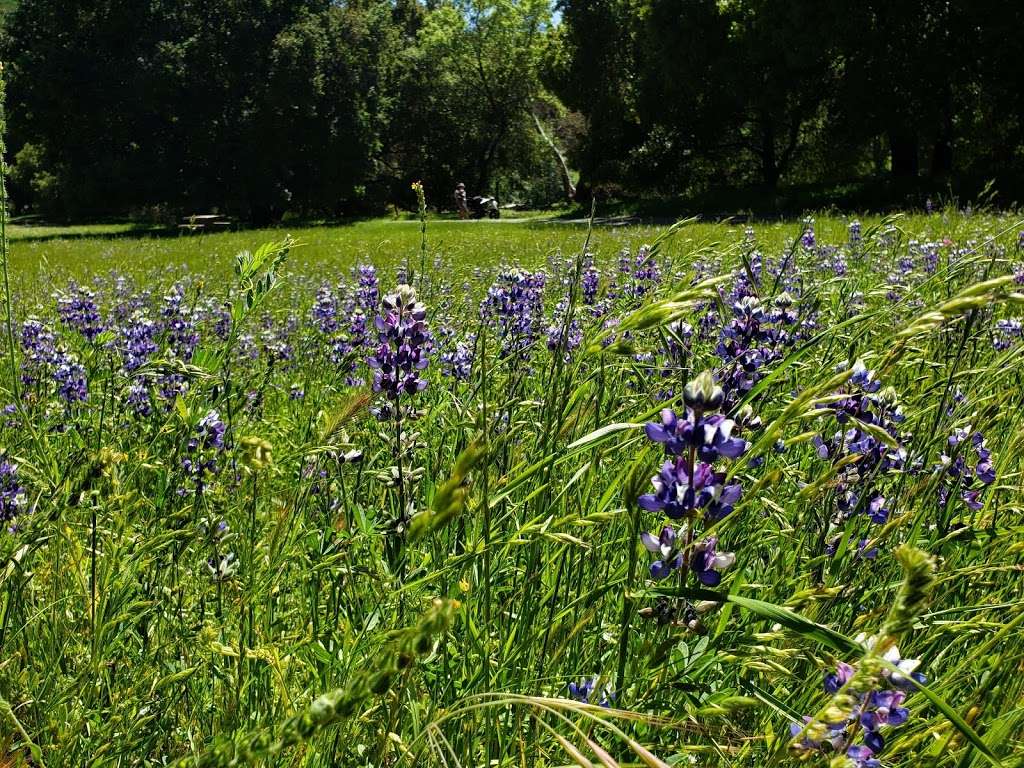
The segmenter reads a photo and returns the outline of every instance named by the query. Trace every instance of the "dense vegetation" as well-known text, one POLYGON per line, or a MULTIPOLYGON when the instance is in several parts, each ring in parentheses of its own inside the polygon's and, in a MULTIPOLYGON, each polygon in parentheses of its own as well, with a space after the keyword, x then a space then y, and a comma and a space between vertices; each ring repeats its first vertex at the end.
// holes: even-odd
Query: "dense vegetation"
POLYGON ((12 190, 17 210, 80 218, 104 214, 166 215, 218 208, 259 223, 286 215, 331 216, 404 203, 409 183, 421 179, 442 208, 458 179, 475 191, 537 206, 566 198, 560 153, 566 156, 582 202, 591 195, 637 197, 684 196, 716 211, 811 207, 834 200, 859 207, 897 201, 922 206, 927 194, 971 198, 992 179, 1007 203, 1019 198, 1024 165, 1023 70, 1015 31, 1024 25, 1022 4, 1005 0, 950 2, 699 0, 562 0, 553 6, 546 0, 227 0, 218 3, 22 0, 6 19, 2 58, 9 63, 12 190))
POLYGON ((1024 234, 1019 219, 946 210, 927 217, 737 227, 688 224, 667 231, 489 224, 400 222, 315 230, 231 258, 246 233, 175 239, 14 241, 0 434, 0 763, 19 765, 527 765, 736 765, 945 766, 1018 765, 1024 756, 1022 522, 1024 234))

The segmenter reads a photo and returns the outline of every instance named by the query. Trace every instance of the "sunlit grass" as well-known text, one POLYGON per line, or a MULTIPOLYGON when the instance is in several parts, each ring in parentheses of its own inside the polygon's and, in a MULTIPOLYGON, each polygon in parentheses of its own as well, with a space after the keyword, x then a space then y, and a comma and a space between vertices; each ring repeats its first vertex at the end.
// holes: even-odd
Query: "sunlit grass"
MULTIPOLYGON (((27 494, 13 534, 0 534, 0 750, 45 766, 164 765, 185 757, 198 765, 664 765, 792 765, 789 724, 827 708, 821 675, 839 662, 873 663, 857 636, 897 625, 902 656, 920 660, 929 691, 910 693, 908 723, 886 731, 884 766, 1017 765, 1024 755, 1023 597, 1024 545, 1022 340, 997 349, 997 321, 1020 317, 1018 218, 947 211, 937 215, 862 220, 867 246, 837 272, 826 250, 803 248, 800 222, 755 223, 756 246, 767 262, 793 261, 793 274, 779 285, 767 270, 757 289, 768 307, 787 289, 807 326, 744 394, 750 451, 725 467, 744 488, 734 512, 709 528, 737 558, 712 593, 694 591, 695 581, 652 582, 638 532, 659 530, 666 518, 636 506, 664 457, 639 427, 668 405, 681 413, 681 385, 705 368, 729 374, 716 348, 734 288, 754 266, 742 223, 689 223, 660 245, 661 285, 639 301, 622 289, 598 319, 570 288, 586 240, 602 273, 600 295, 613 293, 620 251, 658 240, 664 226, 601 227, 540 221, 428 222, 424 253, 418 221, 375 220, 337 226, 163 237, 106 229, 16 232, 11 264, 17 320, 36 313, 51 325, 88 374, 89 400, 68 405, 48 381, 20 385, 22 404, 5 412, 0 441, 27 494), (353 265, 375 263, 382 293, 408 268, 437 342, 412 419, 400 431, 370 410, 381 405, 364 362, 374 345, 341 354, 351 318, 339 298, 338 330, 324 332, 310 308, 324 284, 353 296, 353 265), (865 463, 855 456, 840 467, 821 459, 811 438, 840 430, 832 411, 858 358, 899 403, 906 467, 868 481, 884 489, 889 518, 875 525, 858 513, 835 524, 839 472, 865 463), (548 270, 543 325, 528 358, 500 356, 497 327, 482 324, 478 305, 501 266, 548 270), (177 280, 201 336, 190 360, 174 357, 166 328, 142 368, 124 371, 119 340, 142 317, 168 323, 167 293, 177 280), (985 437, 996 478, 975 510, 957 494, 939 502, 950 435, 968 426, 985 437), (71 279, 93 285, 110 334, 89 342, 58 320, 53 295, 71 279), (225 446, 201 493, 194 490, 197 431, 212 409, 225 427, 225 446), (576 309, 583 341, 569 356, 548 349, 546 333, 562 298, 576 309), (441 354, 462 339, 476 355, 467 381, 444 377, 441 354), (609 709, 568 700, 568 684, 595 677, 614 695, 609 709), (404 528, 393 472, 407 449, 412 522, 404 528), (680 319, 696 329, 685 358, 666 356, 670 322, 680 319), (896 553, 901 545, 928 588, 908 599, 896 553), (127 386, 142 379, 152 384, 153 413, 135 415, 127 386), (931 272, 908 241, 932 241, 941 255, 931 272), (229 301, 236 331, 218 336, 214 326, 229 301), (860 538, 879 550, 875 560, 856 556, 860 538), (914 604, 895 619, 890 611, 899 593, 914 604), (652 619, 657 606, 697 611, 652 619), (176 399, 157 390, 187 379, 176 399)), ((816 242, 846 249, 848 217, 817 216, 816 242)), ((14 384, 3 369, 3 404, 14 401, 14 384)))

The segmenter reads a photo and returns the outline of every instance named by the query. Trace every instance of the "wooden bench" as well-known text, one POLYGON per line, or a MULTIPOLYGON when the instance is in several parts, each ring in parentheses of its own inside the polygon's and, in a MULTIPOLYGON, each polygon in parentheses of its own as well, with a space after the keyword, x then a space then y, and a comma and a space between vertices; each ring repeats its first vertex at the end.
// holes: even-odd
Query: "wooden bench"
POLYGON ((212 230, 219 231, 226 231, 234 227, 234 221, 232 218, 218 214, 197 214, 182 218, 182 223, 178 224, 179 234, 197 234, 212 230))

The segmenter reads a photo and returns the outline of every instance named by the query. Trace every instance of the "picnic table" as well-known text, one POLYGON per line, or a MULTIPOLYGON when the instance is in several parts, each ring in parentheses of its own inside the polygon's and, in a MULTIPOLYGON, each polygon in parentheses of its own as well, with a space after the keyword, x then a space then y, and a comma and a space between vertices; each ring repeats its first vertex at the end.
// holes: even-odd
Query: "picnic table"
POLYGON ((181 223, 178 226, 179 234, 196 234, 211 230, 222 231, 226 231, 234 226, 234 220, 230 217, 219 214, 194 214, 183 218, 181 223))

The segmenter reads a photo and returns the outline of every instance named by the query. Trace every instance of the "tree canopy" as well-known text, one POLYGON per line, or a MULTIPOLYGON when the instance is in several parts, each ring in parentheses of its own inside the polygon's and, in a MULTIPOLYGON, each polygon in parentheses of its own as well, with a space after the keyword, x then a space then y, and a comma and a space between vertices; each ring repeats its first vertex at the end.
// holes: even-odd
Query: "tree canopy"
POLYGON ((904 184, 967 185, 993 178, 1010 195, 1024 165, 1024 125, 1021 120, 1024 67, 1012 33, 1024 19, 1024 8, 1008 0, 938 4, 914 0, 559 0, 223 0, 215 4, 172 0, 21 0, 5 19, 2 45, 7 78, 13 201, 20 208, 70 218, 156 209, 172 212, 217 208, 260 223, 290 214, 338 216, 407 200, 409 182, 422 179, 442 206, 457 180, 477 191, 537 205, 553 202, 572 189, 559 161, 563 155, 579 177, 579 194, 692 195, 716 188, 758 188, 771 195, 779 186, 887 178, 904 184))

